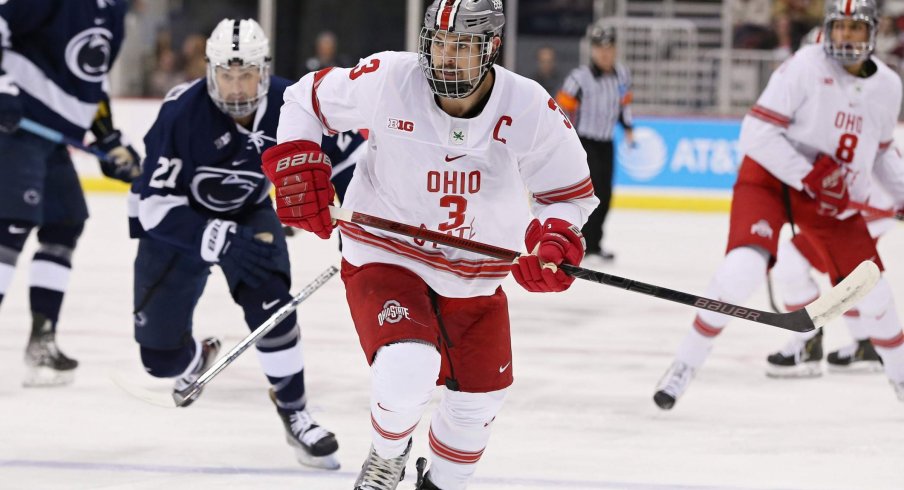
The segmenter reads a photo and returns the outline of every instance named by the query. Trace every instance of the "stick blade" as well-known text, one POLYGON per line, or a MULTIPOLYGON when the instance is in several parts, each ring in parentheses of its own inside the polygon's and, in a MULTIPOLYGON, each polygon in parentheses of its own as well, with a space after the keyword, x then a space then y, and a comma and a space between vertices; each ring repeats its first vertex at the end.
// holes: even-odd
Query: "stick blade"
POLYGON ((111 372, 109 376, 113 383, 123 391, 134 398, 155 406, 166 408, 176 408, 181 405, 174 399, 174 395, 170 392, 165 393, 148 389, 138 385, 127 379, 120 372, 111 372))
POLYGON ((877 265, 871 261, 864 261, 855 268, 847 277, 834 287, 824 293, 816 300, 805 308, 815 327, 819 328, 838 317, 858 303, 861 299, 869 293, 879 280, 881 274, 877 265))

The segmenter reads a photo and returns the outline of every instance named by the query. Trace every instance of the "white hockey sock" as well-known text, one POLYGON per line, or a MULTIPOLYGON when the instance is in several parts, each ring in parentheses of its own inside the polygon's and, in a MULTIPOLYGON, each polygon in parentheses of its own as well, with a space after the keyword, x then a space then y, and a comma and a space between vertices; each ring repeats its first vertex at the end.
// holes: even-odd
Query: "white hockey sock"
POLYGON ((795 311, 804 307, 819 296, 819 288, 810 274, 811 265, 791 241, 781 242, 778 248, 777 261, 771 272, 771 277, 775 287, 786 309, 790 311, 795 311))
POLYGON ((904 381, 904 333, 896 310, 893 301, 887 313, 876 320, 871 333, 871 342, 882 359, 885 372, 888 378, 896 383, 904 381))
POLYGON ((885 372, 889 379, 896 382, 904 381, 904 334, 901 327, 891 289, 886 279, 882 276, 871 292, 861 300, 857 306, 862 318, 862 325, 865 333, 869 335, 871 342, 882 359, 885 372))
MULTIPOLYGON (((761 250, 750 247, 738 247, 729 252, 725 257, 706 291, 704 296, 717 300, 735 304, 743 304, 764 281, 767 267, 767 254, 761 250)), ((707 310, 700 310, 694 325, 699 333, 706 336, 716 336, 732 317, 707 310)))
POLYGON ((695 369, 699 368, 704 363, 712 348, 714 336, 708 336, 701 334, 695 327, 685 336, 678 348, 675 355, 675 359, 689 365, 695 369))
POLYGON ((867 331, 870 328, 865 325, 864 318, 862 318, 858 309, 855 308, 850 310, 844 314, 844 321, 852 338, 856 341, 860 341, 869 338, 869 335, 867 331))
POLYGON ((8 290, 9 286, 13 279, 13 276, 16 266, 0 262, 0 299, 4 296, 8 290))
POLYGON ((372 383, 371 406, 372 436, 374 449, 379 456, 385 459, 395 458, 402 454, 428 403, 435 388, 439 372, 441 357, 434 346, 418 342, 401 342, 382 347, 377 352, 375 360, 372 365, 372 383))
POLYGON ((465 489, 489 440, 492 423, 503 404, 506 389, 487 393, 471 393, 457 392, 444 389, 443 398, 431 421, 429 440, 432 460, 429 472, 431 482, 444 490, 460 490, 465 489))

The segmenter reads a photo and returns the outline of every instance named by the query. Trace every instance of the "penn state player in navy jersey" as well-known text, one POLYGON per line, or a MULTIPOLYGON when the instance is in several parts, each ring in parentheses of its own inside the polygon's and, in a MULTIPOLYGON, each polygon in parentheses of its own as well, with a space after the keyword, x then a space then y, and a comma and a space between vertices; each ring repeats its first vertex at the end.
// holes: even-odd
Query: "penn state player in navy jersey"
MULTIPOLYGON (((270 185, 261 170, 261 152, 274 145, 283 92, 291 82, 271 75, 268 40, 256 21, 223 19, 207 41, 208 77, 176 87, 167 95, 156 121, 145 137, 147 153, 141 177, 133 184, 132 233, 140 239, 134 274, 135 337, 140 346, 142 363, 152 376, 175 378, 174 391, 183 391, 215 360, 220 344, 214 337, 198 341, 192 337, 192 316, 213 264, 218 264, 225 275, 233 300, 242 307, 248 328, 257 328, 278 308, 290 300, 290 265, 284 232, 269 198, 270 185)), ((333 434, 318 426, 307 411, 301 338, 294 313, 255 344, 264 372, 272 385, 271 397, 285 426, 288 443, 295 448, 300 463, 335 470, 338 445, 333 434)), ((338 163, 354 155, 364 139, 355 132, 336 139, 335 158, 338 163)))
POLYGON ((126 0, 7 0, 0 3, 0 176, 0 302, 8 290, 18 258, 31 231, 37 227, 39 247, 31 263, 30 278, 30 299, 32 314, 32 330, 25 356, 28 371, 25 386, 65 385, 72 380, 78 362, 62 354, 56 345, 55 334, 63 297, 68 286, 73 251, 89 213, 75 170, 65 146, 51 144, 39 137, 18 129, 21 118, 26 117, 80 141, 90 126, 97 140, 96 146, 112 157, 111 163, 101 163, 104 175, 128 182, 138 173, 138 156, 131 147, 123 145, 119 131, 114 130, 109 110, 107 91, 107 74, 119 51, 124 35, 124 17, 129 5, 126 0))

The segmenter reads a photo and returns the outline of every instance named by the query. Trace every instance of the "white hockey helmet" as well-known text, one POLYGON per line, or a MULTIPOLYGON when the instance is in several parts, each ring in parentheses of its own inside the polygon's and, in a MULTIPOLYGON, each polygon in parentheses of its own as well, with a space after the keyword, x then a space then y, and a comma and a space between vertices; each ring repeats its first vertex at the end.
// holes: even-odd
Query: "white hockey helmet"
POLYGON ((823 30, 824 41, 823 46, 826 53, 839 61, 844 65, 852 65, 867 60, 875 48, 878 25, 878 9, 875 0, 826 0, 823 30), (831 38, 833 22, 846 19, 866 23, 869 29, 869 39, 865 42, 835 44, 831 38))
MULTIPOLYGON (((501 41, 505 20, 501 0, 434 0, 425 12, 424 25, 420 33, 419 52, 419 61, 432 90, 437 95, 448 98, 464 98, 471 94, 480 84, 499 55, 501 44, 494 47, 493 39, 498 37, 501 41), (478 45, 476 65, 466 59, 456 59, 455 77, 437 75, 432 58, 432 46, 439 32, 444 33, 443 42, 468 46, 478 45), (470 76, 468 67, 479 68, 477 76, 470 76)), ((444 65, 443 60, 437 60, 440 66, 444 65)))
POLYGON ((232 117, 244 117, 254 112, 267 94, 270 82, 270 70, 271 62, 269 41, 260 25, 253 19, 234 20, 228 18, 221 21, 213 31, 206 44, 206 56, 208 65, 207 78, 208 92, 215 105, 232 117), (216 75, 217 69, 228 69, 236 67, 257 69, 260 76, 256 95, 244 100, 231 100, 221 94, 216 75))

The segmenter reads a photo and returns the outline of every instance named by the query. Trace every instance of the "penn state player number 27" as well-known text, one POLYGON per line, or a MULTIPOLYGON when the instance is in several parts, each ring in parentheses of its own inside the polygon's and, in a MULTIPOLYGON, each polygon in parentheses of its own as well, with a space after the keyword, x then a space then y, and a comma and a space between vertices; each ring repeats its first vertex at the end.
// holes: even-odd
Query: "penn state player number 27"
POLYGON ((160 157, 158 160, 158 167, 152 175, 149 184, 150 187, 158 189, 169 188, 175 188, 178 175, 182 168, 182 160, 178 158, 170 158, 160 157))

